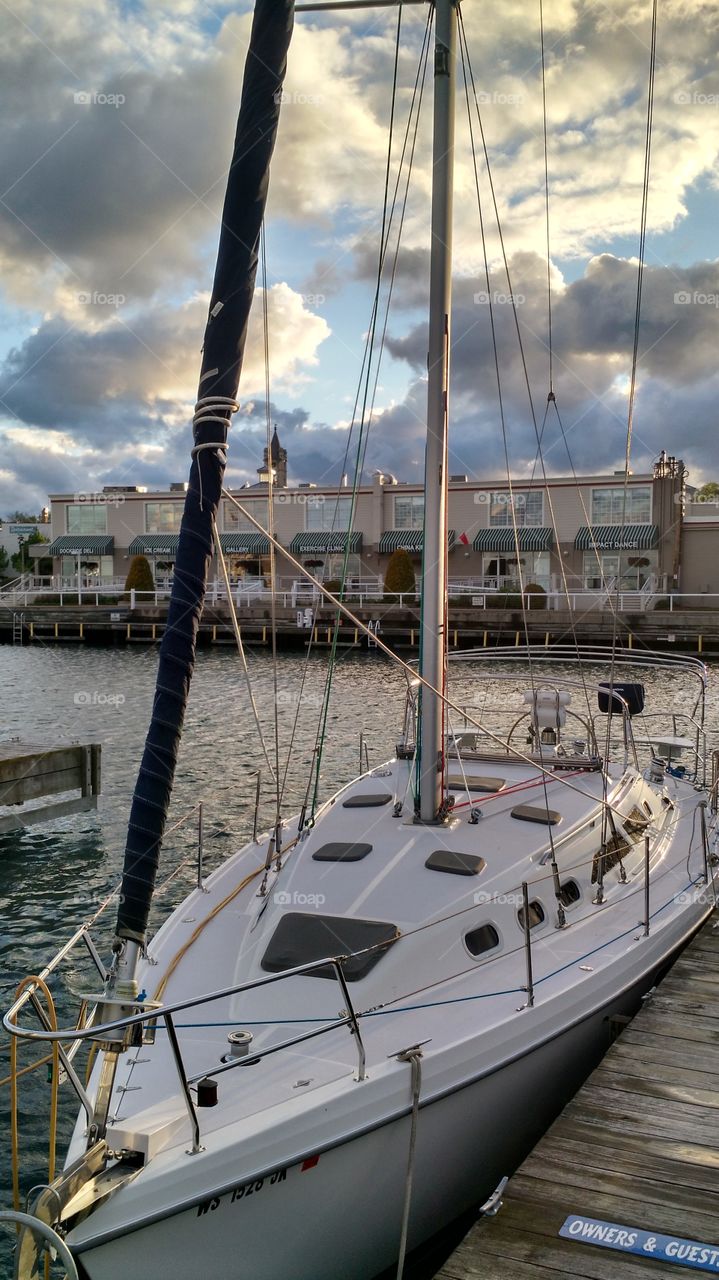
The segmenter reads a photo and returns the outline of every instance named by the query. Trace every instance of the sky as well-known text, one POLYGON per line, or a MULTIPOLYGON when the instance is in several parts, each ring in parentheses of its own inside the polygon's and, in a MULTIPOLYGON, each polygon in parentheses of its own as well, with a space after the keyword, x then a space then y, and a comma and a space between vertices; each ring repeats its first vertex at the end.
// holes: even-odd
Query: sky
MULTIPOLYGON (((93 493, 107 484, 164 485, 187 477, 201 345, 251 18, 251 5, 186 0, 0 0, 0 513, 39 510, 52 492, 93 493)), ((651 20, 651 3, 544 0, 550 285, 548 292, 539 0, 464 1, 462 14, 510 276, 505 270, 476 114, 473 118, 484 246, 461 73, 457 98, 450 472, 484 480, 539 475, 538 439, 547 474, 610 472, 624 465, 637 283, 651 20), (554 405, 544 420, 549 384, 548 301, 551 295, 554 405)), ((353 466, 356 431, 347 445, 376 284, 397 21, 396 11, 297 15, 271 177, 267 222, 270 414, 289 453, 290 482, 331 483, 353 466)), ((659 6, 650 178, 631 463, 634 472, 649 469, 662 448, 685 459, 693 484, 719 477, 717 430, 719 323, 719 6, 699 0, 662 0, 659 6)), ((364 466, 414 482, 422 477, 425 427, 431 112, 431 75, 423 96, 401 237, 394 216, 383 276, 379 332, 385 331, 364 466), (392 307, 383 313, 391 275, 392 307)), ((255 480, 267 429, 259 279, 227 468, 232 486, 255 480)), ((405 192, 406 168, 397 171, 426 24, 426 6, 414 3, 403 8, 390 187, 405 192)))

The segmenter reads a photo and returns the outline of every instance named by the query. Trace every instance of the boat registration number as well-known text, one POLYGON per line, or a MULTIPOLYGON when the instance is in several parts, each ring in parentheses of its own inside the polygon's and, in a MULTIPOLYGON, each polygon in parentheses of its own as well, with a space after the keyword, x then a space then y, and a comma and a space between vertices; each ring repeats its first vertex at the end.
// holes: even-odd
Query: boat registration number
POLYGON ((198 1217, 217 1210, 224 1203, 231 1204, 241 1200, 245 1200, 253 1194, 257 1194, 266 1188, 276 1186, 285 1181, 287 1176, 287 1168, 281 1168, 263 1178, 251 1180, 234 1188, 223 1196, 217 1196, 202 1202, 197 1208, 198 1217))

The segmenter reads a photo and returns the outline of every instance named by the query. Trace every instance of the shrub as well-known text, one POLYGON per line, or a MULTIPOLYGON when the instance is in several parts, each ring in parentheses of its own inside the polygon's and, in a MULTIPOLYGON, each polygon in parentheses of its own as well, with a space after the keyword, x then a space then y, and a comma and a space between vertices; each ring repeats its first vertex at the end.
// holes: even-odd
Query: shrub
POLYGON ((504 608, 516 610, 522 608, 522 597, 516 593, 513 589, 507 588, 501 588, 494 596, 488 597, 487 601, 488 607, 499 608, 504 608))
POLYGON ((653 604, 653 610, 659 610, 663 611, 669 609, 670 602, 668 597, 664 597, 656 600, 653 604))
POLYGON ((130 565, 125 585, 125 592, 128 593, 133 589, 140 592, 154 592, 155 586, 150 565, 146 557, 142 555, 136 555, 130 565))
POLYGON ((390 557, 385 573, 384 586, 385 598, 391 598, 404 594, 411 594, 416 592, 416 583, 414 569, 409 552, 399 547, 390 557))
POLYGON ((539 585, 534 583, 530 583, 525 587, 524 592, 525 600, 528 596, 527 604, 530 609, 541 609, 546 608, 546 593, 544 588, 539 585))

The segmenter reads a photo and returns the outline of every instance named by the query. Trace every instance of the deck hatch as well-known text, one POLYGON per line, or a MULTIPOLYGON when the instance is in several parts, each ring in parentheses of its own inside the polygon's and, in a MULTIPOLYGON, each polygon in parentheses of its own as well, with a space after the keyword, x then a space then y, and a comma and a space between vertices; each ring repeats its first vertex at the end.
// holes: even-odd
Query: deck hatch
POLYGON ((424 863, 425 867, 434 871, 467 876, 478 875, 486 866, 485 860, 481 856, 445 849, 439 849, 432 852, 424 863))
POLYGON ((551 826, 556 825, 561 821, 561 814, 555 810, 527 804, 521 804, 514 807, 511 811, 511 816, 518 820, 551 826))
MULTIPOLYGON (((363 978, 377 963, 385 952, 400 936, 396 925, 388 922, 287 911, 282 917, 262 958, 261 965, 263 970, 275 973, 328 957, 348 956, 343 967, 345 978, 351 982, 363 978)), ((331 964, 319 968, 307 976, 334 979, 335 973, 331 964)))
POLYGON ((312 856, 313 860, 323 862, 356 862, 365 858, 372 851, 373 845, 366 843, 334 842, 328 842, 315 851, 312 856))
POLYGON ((383 806, 391 801, 392 797, 389 793, 357 793, 346 798, 343 802, 343 808, 360 808, 379 807, 383 806))
POLYGON ((487 776, 481 777, 470 777, 464 778, 460 775, 448 775, 447 784, 449 788, 463 791, 493 793, 499 792, 505 785, 507 779, 487 776))

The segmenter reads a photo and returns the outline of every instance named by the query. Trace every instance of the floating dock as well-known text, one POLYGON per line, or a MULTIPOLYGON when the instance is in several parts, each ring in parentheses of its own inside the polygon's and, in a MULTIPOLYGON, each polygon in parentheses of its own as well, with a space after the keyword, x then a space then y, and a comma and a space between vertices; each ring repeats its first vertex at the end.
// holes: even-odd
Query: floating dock
POLYGON ((59 745, 30 744, 12 740, 0 743, 0 834, 24 829, 28 826, 96 808, 101 784, 101 744, 64 743, 59 745), (47 797, 61 795, 65 798, 47 804, 39 803, 47 797))
POLYGON ((436 1280, 638 1280, 651 1276, 686 1278, 690 1273, 719 1275, 719 919, 716 912, 705 925, 506 1187, 497 1216, 481 1218, 437 1275, 436 1280))

